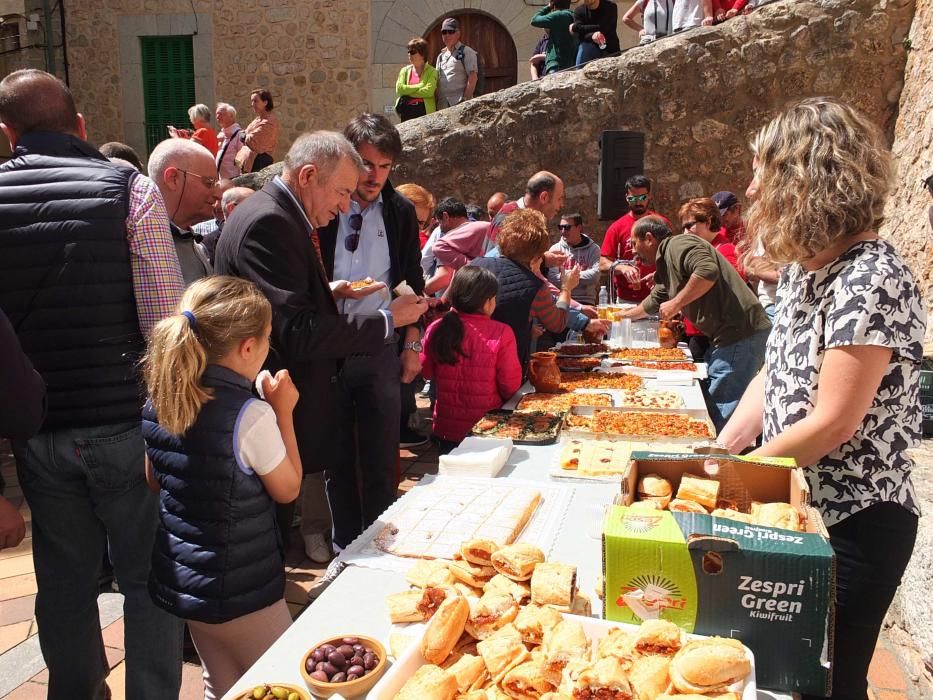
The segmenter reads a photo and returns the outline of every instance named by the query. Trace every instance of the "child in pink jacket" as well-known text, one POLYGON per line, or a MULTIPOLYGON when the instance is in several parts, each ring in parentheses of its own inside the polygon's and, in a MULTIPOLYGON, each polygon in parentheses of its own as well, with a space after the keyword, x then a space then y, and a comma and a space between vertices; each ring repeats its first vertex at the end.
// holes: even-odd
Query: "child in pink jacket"
POLYGON ((493 273, 483 268, 467 266, 457 271, 446 293, 453 309, 430 325, 425 335, 421 355, 423 376, 434 383, 436 390, 433 430, 443 453, 448 452, 468 434, 475 423, 487 412, 501 407, 520 387, 522 379, 514 334, 509 325, 490 319, 497 303, 498 281, 493 273))

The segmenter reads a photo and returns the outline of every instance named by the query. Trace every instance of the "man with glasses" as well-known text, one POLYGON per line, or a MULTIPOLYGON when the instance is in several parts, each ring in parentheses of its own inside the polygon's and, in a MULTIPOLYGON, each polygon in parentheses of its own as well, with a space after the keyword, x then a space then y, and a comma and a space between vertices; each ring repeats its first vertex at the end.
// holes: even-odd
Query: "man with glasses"
MULTIPOLYGON (((334 289, 339 311, 348 315, 371 314, 387 308, 392 291, 403 282, 419 297, 424 289, 419 241, 419 227, 414 205, 395 191, 388 179, 403 147, 397 129, 382 115, 366 113, 352 119, 343 132, 362 158, 364 166, 347 210, 319 232, 324 265, 330 280, 358 281, 372 278, 378 286, 378 293, 371 293, 375 285, 358 293, 340 286, 334 289)), ((344 364, 338 381, 338 461, 327 468, 327 492, 334 524, 333 541, 338 548, 346 547, 396 500, 396 469, 400 439, 400 383, 409 384, 420 374, 421 327, 413 323, 374 355, 349 357, 344 364), (357 478, 357 460, 361 482, 357 478)), ((419 445, 428 441, 421 435, 417 441, 419 445)))
POLYGON ((719 209, 721 222, 725 229, 725 236, 729 242, 737 245, 745 236, 745 225, 742 217, 743 209, 735 194, 729 191, 720 191, 711 196, 719 209))
MULTIPOLYGON (((601 247, 600 268, 602 272, 608 272, 614 261, 624 260, 632 263, 616 267, 614 284, 616 296, 623 301, 637 303, 646 298, 651 291, 652 279, 655 269, 653 262, 637 260, 632 245, 631 232, 635 222, 646 216, 659 216, 649 208, 652 200, 651 189, 651 182, 646 176, 639 174, 631 177, 625 182, 626 198, 629 211, 618 219, 608 228, 601 247)), ((665 221, 670 225, 669 221, 662 216, 665 221)))
POLYGON ((478 79, 478 57, 477 52, 460 41, 461 36, 459 22, 453 18, 445 18, 442 24, 441 33, 445 47, 439 54, 436 60, 436 68, 438 72, 437 108, 441 109, 455 105, 472 98, 478 79))
POLYGON ((179 139, 167 139, 155 147, 148 161, 148 174, 160 190, 171 221, 171 232, 186 286, 212 273, 212 267, 206 252, 201 244, 201 236, 193 232, 193 226, 213 217, 215 207, 221 194, 213 158, 207 149, 191 141, 179 139))
MULTIPOLYGON (((25 353, 47 386, 47 413, 37 436, 12 441, 20 484, 32 514, 32 545, 38 591, 35 606, 41 650, 48 668, 48 699, 102 698, 110 694, 105 681, 109 671, 101 634, 97 584, 105 547, 110 551, 125 610, 126 697, 150 700, 178 697, 181 677, 182 622, 155 606, 148 592, 148 576, 158 517, 159 498, 145 484, 138 362, 152 327, 175 309, 184 287, 162 197, 152 181, 131 168, 112 164, 88 143, 85 123, 68 88, 57 77, 38 70, 20 70, 0 80, 0 126, 16 156, 0 166, 0 306, 10 321, 25 353)), ((15 360, 6 347, 4 364, 15 360)), ((213 173, 213 162, 207 150, 208 172, 213 173)))
POLYGON ((600 276, 600 248, 592 239, 583 233, 583 218, 581 214, 573 213, 561 217, 558 228, 562 238, 550 248, 550 252, 562 254, 566 260, 565 265, 548 268, 548 278, 556 287, 560 287, 562 270, 570 263, 575 263, 581 270, 579 283, 570 295, 572 299, 586 305, 597 305, 600 276))

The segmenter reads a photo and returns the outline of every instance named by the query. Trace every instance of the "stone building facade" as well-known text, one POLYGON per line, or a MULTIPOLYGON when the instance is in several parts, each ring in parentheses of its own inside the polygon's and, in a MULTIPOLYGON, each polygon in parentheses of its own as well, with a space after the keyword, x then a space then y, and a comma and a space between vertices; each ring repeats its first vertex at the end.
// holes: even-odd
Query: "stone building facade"
MULTIPOLYGON (((517 68, 512 82, 529 80, 527 60, 541 32, 528 24, 545 0, 316 0, 67 0, 65 18, 69 83, 88 122, 90 139, 98 143, 114 140, 125 141, 142 154, 146 153, 145 114, 140 43, 141 37, 191 36, 194 62, 194 100, 212 106, 217 100, 233 103, 243 126, 253 118, 249 105, 249 91, 258 86, 272 91, 282 129, 277 157, 281 157, 296 135, 310 128, 340 128, 352 115, 368 110, 394 115, 395 81, 401 67, 407 63, 407 40, 436 30, 443 17, 454 14, 482 19, 484 30, 501 33, 517 68)), ((16 52, 0 53, 0 76, 20 67, 47 67, 45 52, 27 46, 44 43, 45 25, 26 30, 27 17, 43 10, 42 0, 0 0, 0 14, 8 30, 15 21, 24 39, 16 52)), ((64 78, 64 51, 57 47, 57 73, 64 78)), ((620 35, 628 45, 637 37, 620 23, 620 35)), ((49 23, 56 47, 62 43, 57 22, 49 23)))

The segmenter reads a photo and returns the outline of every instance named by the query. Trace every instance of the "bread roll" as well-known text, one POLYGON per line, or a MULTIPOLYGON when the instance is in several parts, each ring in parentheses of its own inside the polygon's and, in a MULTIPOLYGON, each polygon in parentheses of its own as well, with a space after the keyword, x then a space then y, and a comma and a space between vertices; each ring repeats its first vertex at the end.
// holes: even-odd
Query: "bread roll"
POLYGON ((499 574, 516 581, 526 581, 530 579, 536 565, 545 561, 545 554, 538 548, 529 544, 514 544, 501 548, 491 556, 492 565, 499 574))
POLYGON ((492 592, 484 594, 471 610, 465 628, 470 635, 479 640, 487 639, 497 630, 516 619, 519 612, 519 605, 509 594, 492 592))
POLYGON ((450 562, 449 569, 452 575, 459 581, 465 583, 471 587, 480 588, 493 577, 496 573, 495 569, 491 566, 485 566, 477 564, 464 560, 450 562))
POLYGON ((498 544, 491 540, 483 539, 474 539, 462 543, 460 550, 460 554, 466 561, 483 566, 491 566, 491 555, 498 550, 498 544))
POLYGON ((552 608, 531 604, 521 609, 514 622, 515 627, 521 635, 525 644, 540 645, 543 641, 544 634, 562 621, 562 616, 558 611, 552 608))
POLYGON ((635 636, 633 646, 636 651, 642 654, 659 654, 673 656, 682 646, 683 633, 680 628, 670 621, 659 619, 645 620, 639 628, 635 636))
POLYGON ((670 668, 671 682, 678 693, 691 693, 706 694, 727 692, 732 684, 745 678, 751 670, 751 665, 743 645, 739 641, 722 638, 710 638, 688 642, 673 658, 670 668))
POLYGON ((422 657, 431 664, 439 664, 443 662, 455 646, 464 630, 465 624, 469 614, 469 605, 463 597, 457 596, 446 598, 432 617, 425 631, 421 646, 422 657))
POLYGON ((676 498, 682 500, 692 501, 701 505, 708 511, 716 508, 720 485, 718 481, 711 479, 698 477, 688 474, 684 474, 681 479, 676 498))
POLYGON ((800 515, 796 508, 789 503, 768 503, 760 504, 757 514, 757 523, 764 526, 787 529, 797 531, 802 531, 800 515))
POLYGON ((515 700, 538 700, 542 694, 556 690, 556 685, 544 678, 542 674, 542 661, 529 660, 513 668, 505 674, 501 682, 502 689, 509 697, 515 700))
POLYGON ((609 656, 598 661, 590 668, 582 673, 577 680, 575 694, 579 691, 580 697, 595 698, 602 700, 633 700, 633 691, 624 669, 617 659, 609 656))
POLYGON ((485 664, 482 658, 478 656, 470 654, 463 654, 455 663, 447 667, 446 671, 455 677, 459 693, 465 693, 485 671, 485 664))
POLYGON ((576 590, 576 567, 555 562, 537 564, 531 578, 531 602, 540 605, 553 605, 568 611, 572 605, 576 590))
POLYGON ((523 582, 518 582, 497 573, 488 583, 483 586, 484 593, 497 592, 509 593, 519 605, 523 605, 529 602, 531 597, 530 584, 523 582))
POLYGON ((668 504, 668 510, 682 512, 690 512, 702 514, 708 514, 708 511, 700 504, 690 500, 674 499, 668 504))
POLYGON ((667 656, 649 655, 635 659, 629 672, 629 680, 632 686, 635 700, 656 700, 657 696, 666 690, 670 682, 669 675, 670 660, 667 656))

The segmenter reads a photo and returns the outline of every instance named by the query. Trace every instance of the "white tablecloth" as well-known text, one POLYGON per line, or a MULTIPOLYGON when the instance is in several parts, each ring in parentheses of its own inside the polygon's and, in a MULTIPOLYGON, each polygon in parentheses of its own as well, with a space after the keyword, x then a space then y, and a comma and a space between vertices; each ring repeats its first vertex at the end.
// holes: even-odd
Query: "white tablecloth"
MULTIPOLYGON (((240 680, 224 700, 233 700, 238 693, 261 683, 291 683, 304 687, 299 667, 302 656, 308 649, 331 636, 366 634, 386 642, 391 628, 385 604, 385 595, 408 588, 403 573, 350 566, 342 573, 240 680)), ((577 565, 580 590, 592 600, 594 616, 602 616, 601 602, 595 593, 596 580, 601 574, 601 527, 604 510, 619 490, 618 484, 573 484, 574 493, 565 521, 555 540, 551 559, 577 565)), ((517 446, 498 477, 548 482, 548 474, 560 444, 540 447, 517 446)), ((771 698, 790 700, 791 696, 759 690, 759 700, 771 698)))

